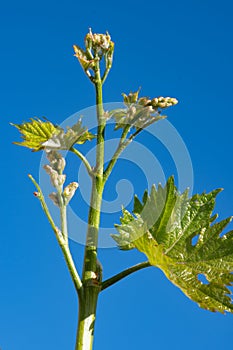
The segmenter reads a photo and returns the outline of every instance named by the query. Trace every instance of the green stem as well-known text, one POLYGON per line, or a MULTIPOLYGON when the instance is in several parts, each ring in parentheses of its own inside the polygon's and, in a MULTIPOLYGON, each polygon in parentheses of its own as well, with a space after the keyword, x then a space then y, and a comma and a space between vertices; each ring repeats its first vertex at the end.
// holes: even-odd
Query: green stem
POLYGON ((85 166, 89 175, 92 176, 93 174, 91 166, 85 156, 79 151, 73 147, 69 150, 72 152, 81 159, 81 160, 85 166))
POLYGON ((94 331, 97 303, 99 292, 99 287, 93 286, 88 287, 86 286, 84 290, 83 298, 80 299, 79 306, 78 329, 75 350, 92 350, 93 345, 94 331))
POLYGON ((100 214, 102 199, 102 195, 104 186, 103 179, 104 155, 104 134, 106 122, 104 117, 104 113, 102 99, 102 85, 98 69, 96 73, 96 81, 95 85, 96 89, 96 105, 98 125, 97 138, 96 161, 96 165, 92 182, 92 189, 88 221, 88 225, 84 264, 83 277, 85 281, 89 279, 88 275, 93 272, 96 272, 97 251, 98 239, 98 234, 100 218, 100 214))
POLYGON ((67 218, 67 209, 65 204, 64 203, 63 194, 62 196, 63 190, 63 185, 59 185, 56 189, 57 189, 57 193, 59 204, 60 216, 60 220, 61 232, 65 242, 66 243, 68 244, 68 235, 67 218))
MULTIPOLYGON (((33 177, 29 174, 28 176, 36 188, 38 192, 36 193, 35 191, 34 195, 39 199, 43 210, 54 232, 57 238, 58 235, 59 236, 58 232, 59 230, 57 226, 56 226, 54 222, 47 206, 41 189, 39 185, 33 177)), ((61 235, 61 232, 60 233, 61 235)))
POLYGON ((130 128, 130 125, 126 125, 124 129, 123 130, 119 144, 115 152, 106 169, 104 172, 104 182, 106 182, 108 178, 111 173, 113 168, 116 163, 117 160, 122 152, 126 147, 132 140, 130 139, 126 140, 126 138, 130 128))
MULTIPOLYGON (((130 135, 128 139, 126 139, 129 131, 132 126, 133 125, 126 125, 124 129, 123 130, 119 144, 113 156, 104 172, 104 183, 106 182, 114 167, 120 155, 123 151, 132 141, 137 135, 147 127, 149 126, 158 120, 166 118, 166 116, 160 116, 157 118, 155 118, 144 125, 143 128, 138 128, 135 132, 130 135)), ((133 119, 132 124, 134 121, 133 119)))
POLYGON ((61 228, 61 232, 64 238, 65 242, 69 243, 68 242, 68 236, 67 219, 67 212, 66 207, 63 203, 60 208, 60 216, 61 228))
POLYGON ((96 64, 95 78, 96 100, 96 106, 98 125, 97 135, 96 166, 92 178, 92 189, 88 221, 88 226, 84 260, 83 275, 83 293, 84 297, 80 300, 79 307, 79 315, 76 345, 75 350, 91 350, 93 345, 94 327, 98 297, 101 285, 101 274, 99 273, 99 266, 97 260, 98 232, 99 230, 102 197, 104 186, 103 178, 104 158, 104 136, 106 121, 104 117, 104 112, 102 98, 102 84, 100 74, 99 64, 96 64))
POLYGON ((59 241, 59 244, 60 246, 64 257, 69 271, 74 284, 76 290, 80 300, 84 299, 83 298, 83 287, 82 282, 80 278, 73 260, 69 247, 68 242, 64 242, 59 241))
POLYGON ((151 265, 148 260, 147 262, 143 262, 129 268, 106 280, 107 281, 103 281, 101 287, 101 291, 102 291, 107 288, 119 281, 131 274, 142 269, 147 268, 145 267, 150 267, 151 265))
POLYGON ((102 80, 102 83, 103 85, 108 75, 111 68, 111 66, 110 66, 108 67, 107 67, 105 71, 101 80, 102 80))
POLYGON ((66 213, 64 217, 64 210, 61 214, 61 218, 63 221, 63 223, 61 223, 61 232, 55 224, 50 213, 44 198, 44 196, 41 189, 39 185, 31 175, 29 175, 30 180, 32 181, 38 191, 38 193, 36 193, 36 197, 40 200, 41 205, 44 212, 54 232, 58 242, 60 246, 64 257, 69 271, 75 287, 79 297, 80 299, 82 296, 82 282, 77 271, 72 257, 69 248, 68 243, 68 239, 66 223, 66 213))

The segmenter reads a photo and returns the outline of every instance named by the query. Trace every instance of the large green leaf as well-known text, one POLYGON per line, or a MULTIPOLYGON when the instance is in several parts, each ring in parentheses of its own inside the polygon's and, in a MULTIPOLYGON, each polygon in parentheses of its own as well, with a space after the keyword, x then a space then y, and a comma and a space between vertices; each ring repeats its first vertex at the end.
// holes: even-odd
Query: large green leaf
POLYGON ((215 204, 216 195, 222 190, 217 190, 188 198, 188 190, 181 195, 175 187, 173 178, 171 177, 164 188, 159 185, 157 190, 153 185, 150 195, 145 191, 142 204, 135 196, 134 215, 124 209, 120 225, 116 225, 119 234, 112 235, 122 250, 136 248, 147 256, 150 263, 163 271, 170 281, 180 288, 186 295, 202 307, 211 311, 227 312, 233 312, 233 307, 230 289, 226 286, 231 286, 233 281, 233 231, 221 234, 232 218, 225 219, 220 222, 213 223, 217 216, 212 214, 215 204))
POLYGON ((66 131, 60 127, 55 125, 47 120, 43 121, 39 119, 31 119, 31 121, 26 123, 18 124, 11 124, 14 126, 20 131, 23 142, 15 142, 15 144, 29 148, 35 151, 46 149, 67 150, 71 148, 75 144, 82 144, 88 140, 92 140, 95 136, 86 129, 82 127, 80 119, 73 127, 67 127, 66 131))

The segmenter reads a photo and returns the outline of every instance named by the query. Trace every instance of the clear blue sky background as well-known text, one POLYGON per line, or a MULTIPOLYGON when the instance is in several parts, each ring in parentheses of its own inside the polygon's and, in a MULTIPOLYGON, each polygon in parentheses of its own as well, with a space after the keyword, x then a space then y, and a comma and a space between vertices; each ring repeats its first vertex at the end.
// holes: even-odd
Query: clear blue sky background
MULTIPOLYGON (((224 186, 225 191, 218 197, 217 208, 221 218, 233 215, 232 148, 233 110, 232 106, 233 56, 232 42, 233 28, 233 6, 231 0, 151 1, 138 3, 120 0, 116 3, 107 1, 46 1, 34 2, 23 0, 19 2, 13 0, 1 4, 0 24, 1 48, 0 52, 1 130, 1 225, 0 248, 0 344, 1 350, 17 350, 62 349, 70 350, 74 348, 77 317, 77 302, 74 289, 55 239, 38 203, 32 195, 34 189, 27 177, 28 172, 38 176, 40 155, 12 145, 12 141, 19 139, 16 130, 9 126, 9 122, 19 123, 33 116, 45 116, 58 124, 75 112, 94 103, 94 90, 73 56, 72 43, 81 44, 89 26, 96 32, 108 30, 116 44, 114 65, 105 87, 105 102, 119 101, 121 92, 135 90, 142 85, 142 94, 151 96, 164 95, 176 96, 181 102, 169 113, 171 122, 182 136, 190 152, 194 170, 194 190, 198 192, 224 186)), ((232 348, 233 315, 213 314, 200 308, 187 298, 156 269, 149 269, 138 273, 101 294, 96 329, 95 350, 142 349, 210 349, 232 348)), ((135 252, 120 252, 115 249, 100 250, 100 257, 105 269, 105 278, 145 258, 135 252)), ((71 246, 76 262, 81 261, 82 247, 72 242, 71 246)), ((140 177, 134 180, 135 192, 142 193, 140 177)), ((174 170, 166 167, 166 174, 170 175, 174 170)), ((147 142, 146 137, 141 136, 141 142, 147 142)))

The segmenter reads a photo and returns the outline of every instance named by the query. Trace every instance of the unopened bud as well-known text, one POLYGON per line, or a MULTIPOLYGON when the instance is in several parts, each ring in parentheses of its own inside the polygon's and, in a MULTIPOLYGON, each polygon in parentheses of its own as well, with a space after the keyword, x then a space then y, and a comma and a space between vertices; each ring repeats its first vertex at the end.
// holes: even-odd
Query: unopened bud
POLYGON ((129 104, 129 100, 128 96, 124 93, 122 93, 123 99, 125 104, 129 104))
POLYGON ((67 205, 74 195, 76 190, 77 190, 78 186, 79 186, 77 182, 73 182, 71 183, 67 186, 65 188, 63 192, 63 195, 66 206, 67 205))
POLYGON ((156 102, 156 99, 153 99, 152 102, 153 107, 166 108, 177 104, 178 102, 178 100, 174 98, 168 97, 158 97, 156 102))
POLYGON ((62 186, 64 183, 66 179, 66 175, 62 174, 63 175, 58 175, 57 181, 58 185, 58 186, 62 186))
POLYGON ((127 95, 124 93, 122 93, 123 98, 124 102, 126 105, 129 104, 133 104, 137 102, 138 98, 139 90, 135 92, 133 92, 135 93, 131 92, 127 95))
POLYGON ((44 167, 43 167, 45 171, 46 171, 48 175, 51 175, 51 173, 56 172, 50 165, 44 165, 44 167))
POLYGON ((64 170, 66 164, 65 160, 59 152, 52 150, 50 150, 46 152, 47 159, 49 160, 50 164, 51 167, 55 170, 61 172, 64 170))
POLYGON ((108 33, 104 34, 100 34, 92 33, 91 28, 85 38, 85 45, 87 50, 93 50, 94 54, 94 56, 100 52, 106 53, 112 49, 113 45, 113 43, 109 34, 108 33))
POLYGON ((148 101, 148 98, 146 97, 142 97, 138 100, 138 104, 143 106, 147 106, 146 105, 148 101))
POLYGON ((58 158, 57 165, 56 166, 58 171, 62 172, 64 170, 66 163, 65 159, 63 157, 59 159, 58 158))
POLYGON ((59 186, 59 182, 58 177, 59 176, 57 172, 53 172, 55 173, 51 173, 50 178, 52 185, 56 188, 60 187, 59 186))
POLYGON ((130 103, 136 103, 138 99, 138 97, 139 91, 137 91, 133 93, 131 91, 128 96, 130 101, 130 103))
POLYGON ((167 107, 167 103, 165 102, 159 102, 158 105, 158 107, 162 108, 166 108, 167 107))
POLYGON ((92 47, 93 35, 90 27, 89 29, 89 33, 86 35, 85 40, 85 45, 88 50, 91 50, 92 47))
POLYGON ((112 67, 113 56, 114 48, 114 44, 111 40, 109 47, 109 48, 106 54, 106 68, 109 69, 112 67))
POLYGON ((145 110, 146 110, 146 112, 148 115, 149 117, 150 114, 155 112, 153 107, 150 105, 148 106, 147 106, 145 110))
POLYGON ((178 104, 178 100, 175 98, 171 98, 170 101, 172 104, 173 105, 174 105, 178 104))
POLYGON ((49 161, 50 162, 54 161, 57 157, 58 156, 58 152, 57 152, 53 150, 46 150, 46 156, 49 161))
POLYGON ((151 100, 151 104, 153 107, 157 107, 158 102, 158 98, 154 98, 151 100))
POLYGON ((59 207, 59 201, 57 193, 53 192, 49 194, 49 198, 52 200, 55 205, 59 207))
POLYGON ((152 100, 148 99, 145 106, 151 106, 151 101, 152 100))
POLYGON ((63 185, 65 181, 66 177, 65 175, 59 175, 57 171, 53 169, 50 165, 45 165, 44 168, 46 172, 50 175, 51 182, 54 187, 57 188, 63 185))

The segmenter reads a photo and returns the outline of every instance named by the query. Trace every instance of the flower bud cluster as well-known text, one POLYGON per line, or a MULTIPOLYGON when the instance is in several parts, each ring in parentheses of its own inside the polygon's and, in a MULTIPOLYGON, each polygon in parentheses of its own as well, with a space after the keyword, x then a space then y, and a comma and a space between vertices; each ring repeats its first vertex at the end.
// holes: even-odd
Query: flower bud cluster
POLYGON ((112 46, 111 38, 109 34, 108 33, 104 34, 98 34, 92 33, 91 28, 85 38, 85 45, 88 50, 93 50, 93 52, 97 54, 101 51, 101 52, 105 52, 109 50, 112 46))
POLYGON ((85 41, 85 51, 77 45, 73 46, 75 54, 81 65, 84 70, 90 79, 94 78, 89 71, 89 69, 95 70, 97 62, 104 57, 105 61, 106 69, 107 71, 111 68, 112 64, 114 48, 114 44, 111 40, 109 33, 103 34, 93 34, 91 29, 87 35, 86 34, 85 41))
POLYGON ((60 206, 61 200, 58 193, 62 192, 62 188, 66 178, 66 175, 62 174, 66 164, 65 160, 59 152, 52 150, 48 150, 50 151, 46 151, 47 159, 48 159, 50 164, 44 165, 44 169, 50 177, 51 182, 53 187, 55 187, 58 192, 52 192, 49 196, 55 205, 60 206))
POLYGON ((50 177, 52 185, 56 188, 57 192, 53 192, 49 194, 49 198, 53 201, 54 205, 59 207, 66 206, 74 195, 78 187, 79 186, 77 182, 73 182, 66 186, 63 192, 63 186, 66 179, 66 175, 62 174, 66 164, 65 160, 59 152, 52 150, 48 150, 50 151, 46 151, 47 155, 47 159, 48 159, 50 164, 45 165, 44 168, 50 177))
POLYGON ((131 92, 127 95, 123 94, 124 103, 127 108, 113 111, 112 115, 113 115, 116 121, 116 125, 115 129, 124 128, 126 124, 133 126, 137 129, 146 127, 152 123, 167 117, 165 115, 161 115, 161 110, 177 104, 178 103, 177 99, 169 97, 159 97, 151 99, 144 97, 138 98, 139 90, 135 92, 131 92))
POLYGON ((163 109, 177 104, 178 102, 179 101, 175 98, 167 97, 159 97, 151 99, 151 100, 145 97, 143 97, 138 100, 138 104, 141 105, 145 107, 150 106, 154 109, 159 108, 163 109))
POLYGON ((175 98, 167 97, 159 97, 151 99, 147 97, 142 97, 138 99, 139 90, 136 92, 131 92, 127 95, 123 93, 123 97, 124 103, 128 106, 134 104, 136 104, 145 107, 151 107, 154 109, 162 108, 166 108, 177 104, 178 102, 179 101, 175 98))
POLYGON ((48 150, 50 151, 46 151, 46 155, 48 160, 49 160, 51 167, 55 170, 60 173, 62 173, 64 169, 66 164, 65 160, 59 152, 52 150, 48 150))
POLYGON ((59 172, 57 170, 53 169, 53 167, 49 165, 45 165, 44 168, 44 169, 50 177, 51 182, 54 188, 58 189, 64 184, 66 177, 64 174, 59 174, 59 172))

